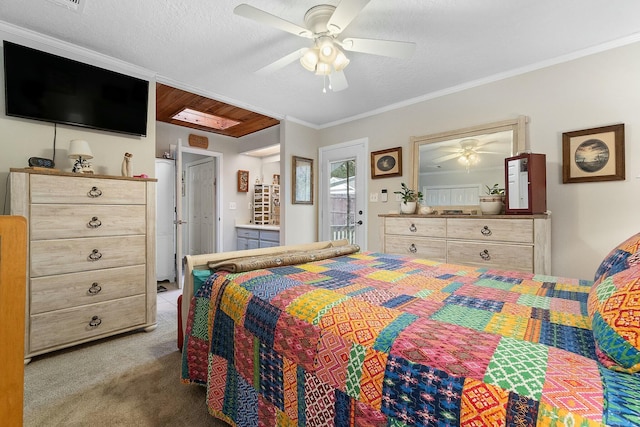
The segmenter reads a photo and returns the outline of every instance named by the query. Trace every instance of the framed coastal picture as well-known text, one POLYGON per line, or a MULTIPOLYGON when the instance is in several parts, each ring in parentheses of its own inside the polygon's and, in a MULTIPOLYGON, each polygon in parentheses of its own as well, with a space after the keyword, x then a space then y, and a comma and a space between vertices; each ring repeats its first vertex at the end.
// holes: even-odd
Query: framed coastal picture
POLYGON ((398 176, 402 176, 402 147, 396 147, 394 148, 372 152, 371 155, 371 178, 374 179, 398 176))
POLYGON ((623 180, 625 179, 625 157, 624 134, 624 124, 612 125, 563 133, 563 183, 572 183, 623 180))

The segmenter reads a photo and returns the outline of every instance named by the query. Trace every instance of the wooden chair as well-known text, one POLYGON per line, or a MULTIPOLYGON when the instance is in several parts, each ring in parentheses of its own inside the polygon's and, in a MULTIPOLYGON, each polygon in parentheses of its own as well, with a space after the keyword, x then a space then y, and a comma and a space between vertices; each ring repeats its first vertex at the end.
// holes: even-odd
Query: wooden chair
POLYGON ((25 318, 26 278, 27 229, 26 218, 17 216, 0 216, 0 371, 0 419, 3 425, 11 427, 23 426, 24 363, 25 318))

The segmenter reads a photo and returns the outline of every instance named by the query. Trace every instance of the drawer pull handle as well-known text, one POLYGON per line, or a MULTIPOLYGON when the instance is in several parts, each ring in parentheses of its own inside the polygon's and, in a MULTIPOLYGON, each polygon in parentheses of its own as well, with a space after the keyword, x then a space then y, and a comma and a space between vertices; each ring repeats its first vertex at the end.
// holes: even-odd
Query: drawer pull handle
POLYGON ((97 295, 102 289, 97 282, 94 282, 88 290, 88 293, 92 295, 97 295))
POLYGON ((88 259, 91 261, 97 261, 101 259, 102 258, 102 254, 100 253, 98 249, 93 249, 92 253, 90 255, 89 253, 88 259))
POLYGON ((490 236, 492 235, 492 231, 490 230, 488 226, 485 225, 481 230, 481 234, 485 236, 490 236))
POLYGON ((416 226, 414 226, 416 225, 412 223, 410 227, 409 228, 410 231, 412 232, 416 232, 417 230, 416 226))
POLYGON ((417 252, 417 248, 416 248, 415 244, 411 244, 409 248, 409 250, 411 253, 415 253, 417 252))
POLYGON ((479 253, 480 257, 484 260, 487 261, 491 260, 491 255, 490 255, 488 250, 486 249, 479 253))
POLYGON ((93 316, 90 322, 89 321, 89 325, 91 328, 95 328, 99 326, 102 322, 102 320, 97 316, 93 316))
POLYGON ((99 218, 94 216, 88 223, 87 226, 90 228, 94 229, 100 227, 102 224, 102 222, 98 219, 99 218))
POLYGON ((101 190, 94 186, 95 187, 92 187, 90 191, 87 193, 88 197, 92 198, 96 198, 101 196, 103 194, 101 190))

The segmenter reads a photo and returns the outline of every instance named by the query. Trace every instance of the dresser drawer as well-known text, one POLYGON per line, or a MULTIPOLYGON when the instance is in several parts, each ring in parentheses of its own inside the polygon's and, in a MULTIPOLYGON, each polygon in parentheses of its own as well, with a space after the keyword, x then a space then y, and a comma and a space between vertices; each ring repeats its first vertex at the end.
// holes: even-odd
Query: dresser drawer
POLYGON ((132 265, 145 264, 146 258, 146 236, 121 236, 113 237, 50 240, 32 241, 30 247, 30 277, 36 277, 75 272, 95 270, 132 265))
POLYGON ((50 311, 111 300, 145 293, 146 289, 145 280, 146 265, 132 266, 87 272, 73 273, 40 277, 31 279, 30 296, 31 314, 37 314, 50 311))
POLYGON ((529 219, 515 219, 511 220, 497 219, 465 219, 449 218, 447 225, 447 238, 454 238, 487 241, 499 241, 519 243, 533 243, 533 220, 529 219))
POLYGON ((127 180, 108 179, 77 177, 42 175, 31 175, 31 203, 86 204, 146 204, 146 191, 145 182, 138 182, 127 180))
POLYGON ((146 222, 145 217, 146 207, 142 205, 60 205, 35 204, 31 206, 30 236, 31 240, 88 237, 127 235, 143 235, 146 231, 146 222))
POLYGON ((417 237, 413 237, 395 236, 386 236, 384 252, 389 253, 411 256, 428 259, 445 262, 446 258, 446 241, 442 240, 417 237))
POLYGON ((533 268, 534 248, 531 246, 503 244, 498 244, 479 242, 457 242, 449 241, 447 244, 447 262, 455 264, 465 264, 467 265, 532 272, 533 268))
POLYGON ((57 346, 76 341, 86 340, 121 329, 144 324, 146 313, 146 301, 145 294, 126 298, 34 315, 30 316, 30 351, 36 352, 49 347, 57 346))
POLYGON ((429 218, 409 217, 405 218, 399 217, 395 217, 391 218, 385 218, 384 228, 385 227, 384 234, 430 237, 437 237, 444 238, 446 235, 446 219, 442 218, 429 218))

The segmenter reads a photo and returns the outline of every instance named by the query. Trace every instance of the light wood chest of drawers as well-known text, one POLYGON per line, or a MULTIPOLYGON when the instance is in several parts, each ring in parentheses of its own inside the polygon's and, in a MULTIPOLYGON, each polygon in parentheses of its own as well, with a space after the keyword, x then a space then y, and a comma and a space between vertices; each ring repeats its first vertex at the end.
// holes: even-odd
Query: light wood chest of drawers
POLYGON ((550 215, 453 216, 380 215, 382 222, 383 252, 421 257, 449 263, 532 272, 538 274, 551 274, 550 241, 550 215))
POLYGON ((26 216, 29 234, 25 347, 25 360, 33 356, 135 329, 153 330, 156 326, 155 229, 155 180, 37 171, 26 169, 11 169, 11 214, 26 216))

